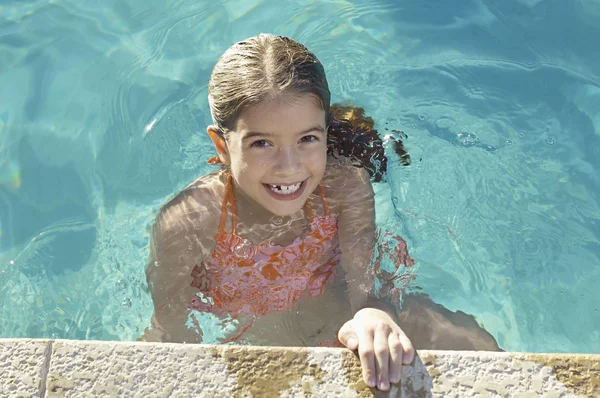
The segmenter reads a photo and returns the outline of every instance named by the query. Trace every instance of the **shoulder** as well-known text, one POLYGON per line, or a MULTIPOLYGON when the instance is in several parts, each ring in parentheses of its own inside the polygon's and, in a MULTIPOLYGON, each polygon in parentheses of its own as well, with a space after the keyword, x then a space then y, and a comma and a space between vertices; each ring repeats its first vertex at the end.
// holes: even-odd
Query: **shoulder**
POLYGON ((181 232, 187 233, 191 230, 205 230, 209 229, 216 216, 220 214, 220 206, 224 193, 224 188, 222 175, 222 171, 216 171, 200 177, 182 190, 160 207, 154 223, 153 232, 158 233, 171 235, 181 232))
POLYGON ((371 181, 368 171, 363 168, 358 166, 349 159, 342 157, 338 158, 328 157, 325 173, 322 180, 322 184, 325 188, 340 192, 348 193, 356 189, 371 189, 371 181))
POLYGON ((348 206, 354 206, 358 203, 368 205, 374 196, 369 174, 364 168, 355 166, 357 165, 346 158, 338 158, 328 157, 328 161, 322 184, 326 191, 326 195, 333 205, 339 209, 348 206))
POLYGON ((362 167, 361 167, 360 163, 357 163, 348 158, 341 156, 337 157, 329 156, 327 158, 327 164, 323 180, 325 182, 329 182, 333 184, 337 181, 341 181, 342 179, 353 178, 359 178, 361 182, 365 183, 370 182, 369 172, 362 167))

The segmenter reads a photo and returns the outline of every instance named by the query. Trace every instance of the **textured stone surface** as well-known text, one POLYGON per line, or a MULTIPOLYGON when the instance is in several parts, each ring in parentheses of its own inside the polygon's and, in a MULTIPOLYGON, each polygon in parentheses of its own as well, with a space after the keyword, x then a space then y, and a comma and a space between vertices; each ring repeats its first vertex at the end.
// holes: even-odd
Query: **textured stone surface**
POLYGON ((571 355, 422 351, 413 365, 404 367, 401 384, 386 392, 369 389, 362 380, 360 362, 350 350, 329 348, 280 348, 82 341, 0 340, 0 396, 93 397, 173 397, 177 396, 214 397, 428 397, 436 396, 453 397, 587 397, 600 396, 600 355, 571 355))
POLYGON ((97 342, 79 341, 55 341, 53 348, 51 363, 48 375, 46 392, 48 397, 73 397, 96 396, 106 397, 127 396, 134 397, 203 396, 229 396, 237 385, 237 380, 229 376, 226 361, 215 357, 213 347, 170 344, 97 342))
POLYGON ((45 376, 44 371, 47 368, 46 361, 50 354, 46 352, 50 342, 41 340, 6 340, 0 339, 0 397, 34 397, 39 395, 43 385, 42 381, 45 376))
POLYGON ((591 396, 596 397, 600 396, 600 355, 565 355, 567 354, 555 355, 519 354, 514 357, 523 361, 538 363, 551 369, 552 375, 562 383, 568 390, 576 393, 582 396, 591 396))
POLYGON ((579 396, 561 383, 552 373, 551 368, 535 362, 526 360, 526 358, 517 354, 503 353, 453 352, 421 352, 420 357, 433 379, 432 393, 437 396, 458 397, 470 397, 479 396, 500 397, 519 396, 527 394, 531 396, 545 396, 568 397, 579 396))

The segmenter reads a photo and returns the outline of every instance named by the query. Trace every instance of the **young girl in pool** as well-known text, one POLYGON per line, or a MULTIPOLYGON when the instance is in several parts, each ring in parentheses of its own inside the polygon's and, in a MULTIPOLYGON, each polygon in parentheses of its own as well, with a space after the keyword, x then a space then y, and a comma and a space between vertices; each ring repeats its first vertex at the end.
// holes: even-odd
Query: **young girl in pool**
MULTIPOLYGON (((196 314, 208 311, 223 320, 225 337, 222 342, 259 345, 340 345, 359 351, 365 383, 382 390, 399 381, 402 364, 412 363, 415 353, 413 345, 398 323, 401 287, 410 279, 410 273, 379 271, 384 258, 395 263, 400 271, 414 265, 401 238, 387 235, 385 245, 376 245, 381 239, 375 225, 374 199, 370 179, 380 180, 386 166, 381 140, 370 132, 369 119, 351 114, 355 109, 342 107, 330 108, 330 94, 322 63, 302 45, 288 38, 270 35, 260 35, 235 44, 222 55, 212 73, 208 93, 213 123, 207 130, 218 155, 209 162, 221 166, 218 170, 199 178, 161 208, 152 232, 151 257, 147 277, 155 308, 151 328, 143 335, 145 340, 202 343, 202 330, 196 314), (376 274, 381 278, 376 295, 376 274), (339 121, 344 112, 350 121, 339 121), (352 120, 360 120, 363 124, 353 125, 352 120)), ((401 142, 395 142, 395 149, 403 161, 409 160, 401 142)))

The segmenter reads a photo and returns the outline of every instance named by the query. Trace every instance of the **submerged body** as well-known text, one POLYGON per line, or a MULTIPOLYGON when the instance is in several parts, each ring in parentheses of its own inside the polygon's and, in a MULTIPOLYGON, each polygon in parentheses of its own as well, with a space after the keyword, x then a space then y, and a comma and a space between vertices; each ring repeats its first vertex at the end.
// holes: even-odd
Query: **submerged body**
POLYGON ((355 239, 351 244, 373 245, 377 239, 373 215, 368 210, 374 199, 367 173, 337 159, 330 158, 323 178, 300 212, 284 217, 271 215, 264 223, 258 223, 261 214, 241 212, 236 207, 235 197, 244 195, 236 186, 228 171, 220 170, 200 178, 162 208, 154 227, 151 265, 148 269, 148 282, 156 304, 151 329, 145 339, 178 342, 202 342, 202 332, 195 315, 196 311, 213 313, 230 324, 223 342, 235 341, 239 343, 267 345, 317 345, 330 344, 335 341, 337 332, 352 315, 350 289, 358 294, 352 299, 356 306, 365 305, 374 293, 374 276, 363 270, 344 269, 338 231, 338 221, 352 226, 353 234, 342 239, 355 239), (340 221, 342 207, 346 210, 340 221))

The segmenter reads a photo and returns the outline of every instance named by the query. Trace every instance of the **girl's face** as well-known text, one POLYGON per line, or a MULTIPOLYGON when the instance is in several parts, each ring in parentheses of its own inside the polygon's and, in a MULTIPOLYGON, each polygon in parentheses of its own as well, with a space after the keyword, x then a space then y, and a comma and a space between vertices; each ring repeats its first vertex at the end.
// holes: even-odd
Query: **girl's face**
MULTIPOLYGON (((226 145, 220 147, 215 143, 222 162, 230 165, 233 177, 238 185, 249 197, 269 211, 282 217, 298 212, 303 206, 312 192, 316 189, 324 174, 326 165, 327 139, 325 113, 314 96, 309 94, 294 95, 285 94, 275 100, 266 100, 243 111, 237 120, 235 130, 228 133, 226 145)), ((214 142, 216 137, 208 131, 214 142)))

